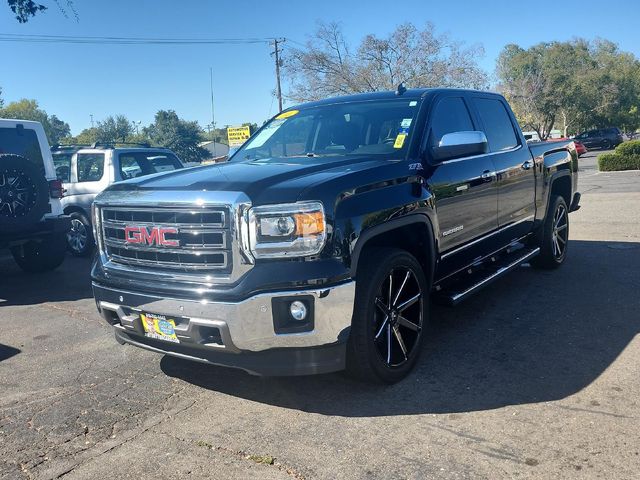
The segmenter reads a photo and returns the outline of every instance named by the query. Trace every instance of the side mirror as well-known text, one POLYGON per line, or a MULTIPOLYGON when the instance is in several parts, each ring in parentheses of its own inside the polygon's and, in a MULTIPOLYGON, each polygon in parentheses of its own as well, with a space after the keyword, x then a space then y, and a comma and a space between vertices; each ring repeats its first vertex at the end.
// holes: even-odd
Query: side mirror
POLYGON ((432 155, 434 159, 439 162, 452 159, 484 154, 488 152, 488 142, 484 132, 478 131, 462 131, 445 134, 436 146, 432 148, 432 155))

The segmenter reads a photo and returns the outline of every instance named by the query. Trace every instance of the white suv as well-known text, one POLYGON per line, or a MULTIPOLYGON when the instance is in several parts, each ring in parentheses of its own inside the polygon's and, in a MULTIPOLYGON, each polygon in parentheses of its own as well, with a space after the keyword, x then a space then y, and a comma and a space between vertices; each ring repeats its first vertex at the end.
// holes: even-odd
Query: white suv
POLYGON ((63 214, 61 199, 63 195, 63 185, 57 178, 48 142, 42 125, 38 122, 0 119, 0 249, 9 248, 15 260, 22 269, 29 272, 41 272, 51 270, 57 267, 64 261, 66 249, 66 235, 70 228, 70 218, 63 214))

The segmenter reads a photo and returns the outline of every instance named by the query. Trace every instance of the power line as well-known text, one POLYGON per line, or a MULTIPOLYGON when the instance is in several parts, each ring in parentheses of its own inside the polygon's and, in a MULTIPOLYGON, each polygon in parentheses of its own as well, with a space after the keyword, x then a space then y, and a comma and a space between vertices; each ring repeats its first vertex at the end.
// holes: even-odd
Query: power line
POLYGON ((34 43, 61 43, 84 44, 139 45, 228 45, 255 44, 267 44, 274 41, 274 38, 260 37, 238 38, 171 38, 149 37, 109 37, 87 36, 42 35, 20 34, 9 34, 5 33, 0 35, 0 41, 5 42, 34 43))

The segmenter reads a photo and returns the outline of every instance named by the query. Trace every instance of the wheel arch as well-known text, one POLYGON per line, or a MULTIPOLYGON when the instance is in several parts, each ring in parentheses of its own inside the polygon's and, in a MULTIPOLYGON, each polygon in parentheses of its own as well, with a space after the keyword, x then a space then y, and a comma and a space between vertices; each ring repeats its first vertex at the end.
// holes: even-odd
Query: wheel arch
POLYGON ((390 247, 403 249, 414 255, 422 267, 430 286, 433 282, 436 260, 436 251, 434 231, 430 218, 423 214, 414 214, 402 218, 394 219, 366 230, 360 235, 351 256, 351 276, 355 279, 360 259, 367 249, 375 247, 390 247))
POLYGON ((90 216, 87 211, 83 208, 77 205, 70 205, 65 207, 64 207, 63 211, 65 215, 69 215, 72 213, 79 213, 83 214, 90 222, 90 216))

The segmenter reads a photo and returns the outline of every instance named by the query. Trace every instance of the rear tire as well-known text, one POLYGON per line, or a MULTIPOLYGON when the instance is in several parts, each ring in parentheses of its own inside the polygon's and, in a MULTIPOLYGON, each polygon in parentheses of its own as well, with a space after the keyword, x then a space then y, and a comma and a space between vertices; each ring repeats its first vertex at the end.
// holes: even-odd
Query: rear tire
POLYGON ((370 382, 395 383, 407 376, 414 366, 421 352, 427 324, 429 291, 429 286, 421 266, 414 256, 403 250, 392 248, 375 248, 367 251, 357 274, 356 298, 351 330, 347 348, 347 371, 351 376, 370 382))
POLYGON ((567 254, 569 240, 569 210, 563 197, 558 195, 551 195, 549 207, 540 234, 541 239, 539 245, 540 249, 540 254, 531 260, 531 265, 537 268, 546 269, 554 269, 559 267, 565 261, 567 254))
POLYGON ((67 234, 67 244, 69 252, 73 255, 79 257, 83 257, 87 256, 93 251, 94 241, 92 233, 92 227, 85 215, 79 212, 73 212, 70 214, 71 220, 71 229, 67 234))
POLYGON ((22 245, 16 246, 11 249, 14 259, 19 266, 26 272, 31 273, 40 273, 50 271, 58 267, 63 263, 66 253, 66 234, 63 233, 59 234, 53 234, 43 239, 42 242, 30 241, 22 245))

